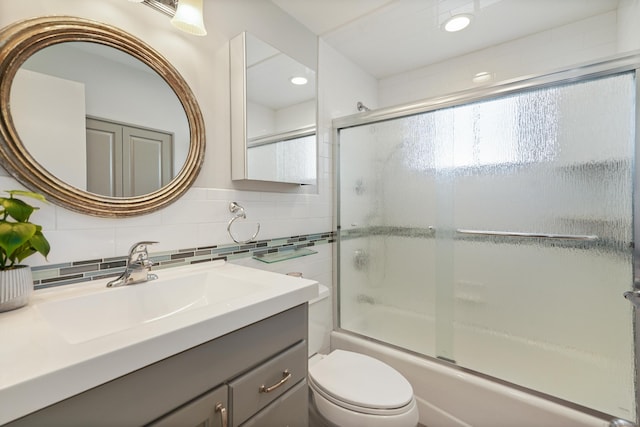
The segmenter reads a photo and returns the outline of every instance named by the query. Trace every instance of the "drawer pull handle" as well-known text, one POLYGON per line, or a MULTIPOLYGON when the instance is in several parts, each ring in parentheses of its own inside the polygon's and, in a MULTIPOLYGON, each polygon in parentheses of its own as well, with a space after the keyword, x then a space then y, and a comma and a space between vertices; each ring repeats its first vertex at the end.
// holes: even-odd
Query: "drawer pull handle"
POLYGON ((227 410, 223 405, 222 403, 218 403, 215 407, 215 412, 220 412, 221 423, 221 427, 228 427, 228 415, 227 410))
POLYGON ((259 389, 260 394, 261 393, 268 393, 278 388, 288 381, 291 377, 292 375, 291 373, 288 369, 283 372, 283 378, 277 383, 269 387, 264 386, 266 385, 261 385, 259 389))

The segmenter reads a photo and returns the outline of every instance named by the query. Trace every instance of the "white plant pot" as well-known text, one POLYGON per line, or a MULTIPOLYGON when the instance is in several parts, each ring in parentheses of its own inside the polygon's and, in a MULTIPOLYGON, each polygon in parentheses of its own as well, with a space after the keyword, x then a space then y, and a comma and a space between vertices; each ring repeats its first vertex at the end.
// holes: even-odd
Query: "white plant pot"
POLYGON ((10 269, 4 270, 0 270, 0 312, 12 310, 27 305, 33 292, 33 280, 30 266, 20 265, 10 269))

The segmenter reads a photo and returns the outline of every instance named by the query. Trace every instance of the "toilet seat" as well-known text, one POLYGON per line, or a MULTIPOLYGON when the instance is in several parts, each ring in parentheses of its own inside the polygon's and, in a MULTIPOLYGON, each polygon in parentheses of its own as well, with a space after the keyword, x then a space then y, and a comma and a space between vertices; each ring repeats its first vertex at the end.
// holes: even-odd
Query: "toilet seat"
POLYGON ((335 350, 318 362, 309 367, 309 382, 312 388, 322 396, 334 404, 349 410, 361 413, 375 415, 392 415, 404 413, 411 409, 414 403, 413 390, 408 381, 398 372, 388 365, 378 360, 362 354, 339 350, 335 350))

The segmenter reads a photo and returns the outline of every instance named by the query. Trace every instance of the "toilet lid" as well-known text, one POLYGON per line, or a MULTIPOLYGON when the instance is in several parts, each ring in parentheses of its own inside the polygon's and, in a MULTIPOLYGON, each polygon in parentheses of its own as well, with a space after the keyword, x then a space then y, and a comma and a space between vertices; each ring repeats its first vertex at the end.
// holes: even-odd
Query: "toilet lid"
POLYGON ((339 350, 335 350, 327 356, 309 368, 309 375, 314 384, 330 396, 340 401, 363 408, 378 409, 393 409, 405 406, 413 400, 413 390, 408 381, 397 371, 388 365, 378 360, 362 354, 339 350))

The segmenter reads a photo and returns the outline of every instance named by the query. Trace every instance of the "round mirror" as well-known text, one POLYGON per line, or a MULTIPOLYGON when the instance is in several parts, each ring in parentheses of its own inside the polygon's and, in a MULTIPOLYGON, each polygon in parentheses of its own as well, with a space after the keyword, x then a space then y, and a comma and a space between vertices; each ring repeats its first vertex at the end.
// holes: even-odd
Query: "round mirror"
POLYGON ((18 22, 0 31, 0 39, 6 41, 0 47, 0 162, 16 179, 29 188, 47 195, 50 200, 75 211, 98 216, 119 217, 138 215, 156 210, 174 201, 188 189, 195 179, 202 165, 205 142, 203 119, 194 96, 184 80, 168 61, 145 43, 119 29, 100 23, 72 17, 45 17, 18 22))

